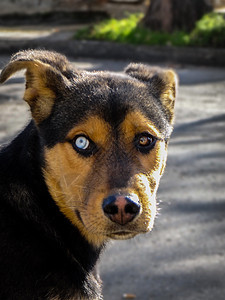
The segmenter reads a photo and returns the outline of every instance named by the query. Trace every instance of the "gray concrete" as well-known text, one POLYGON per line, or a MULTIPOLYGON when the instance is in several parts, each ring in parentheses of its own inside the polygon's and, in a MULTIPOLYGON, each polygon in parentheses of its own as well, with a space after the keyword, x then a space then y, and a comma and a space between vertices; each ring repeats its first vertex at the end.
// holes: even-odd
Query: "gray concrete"
MULTIPOLYGON (((123 294, 128 293, 135 295, 137 300, 225 300, 225 294, 225 96, 225 69, 190 67, 182 68, 177 66, 177 71, 180 76, 180 84, 179 95, 176 107, 176 126, 170 144, 167 168, 160 186, 158 196, 159 205, 161 209, 152 232, 127 241, 113 242, 108 247, 101 260, 101 272, 104 283, 104 300, 118 300, 123 299, 123 294)), ((21 100, 24 87, 21 73, 5 85, 0 87, 0 142, 5 142, 12 138, 26 123, 29 118, 28 108, 25 103, 21 100)), ((107 69, 118 71, 124 68, 126 61, 80 60, 74 65, 88 69, 107 69)), ((8 57, 0 57, 1 66, 8 57)))

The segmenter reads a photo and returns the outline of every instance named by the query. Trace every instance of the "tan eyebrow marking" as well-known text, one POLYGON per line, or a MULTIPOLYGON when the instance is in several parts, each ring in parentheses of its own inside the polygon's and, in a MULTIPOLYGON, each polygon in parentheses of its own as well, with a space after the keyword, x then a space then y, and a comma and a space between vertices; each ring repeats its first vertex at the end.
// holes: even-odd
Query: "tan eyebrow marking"
POLYGON ((129 112, 125 118, 125 119, 122 124, 122 131, 123 129, 125 135, 128 136, 132 135, 133 136, 134 136, 139 133, 144 132, 148 132, 152 135, 159 139, 161 139, 164 137, 156 127, 153 122, 152 122, 144 116, 141 112, 136 111, 134 112, 129 112))

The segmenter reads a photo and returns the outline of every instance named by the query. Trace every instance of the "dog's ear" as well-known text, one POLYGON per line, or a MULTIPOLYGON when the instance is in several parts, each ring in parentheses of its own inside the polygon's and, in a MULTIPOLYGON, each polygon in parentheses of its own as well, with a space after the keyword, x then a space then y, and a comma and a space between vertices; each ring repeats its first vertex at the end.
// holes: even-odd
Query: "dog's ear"
POLYGON ((16 53, 11 59, 9 63, 2 71, 0 78, 0 82, 3 83, 16 72, 26 68, 26 89, 24 95, 24 99, 30 106, 33 118, 37 124, 47 118, 51 112, 57 93, 66 86, 69 85, 69 79, 72 73, 71 69, 67 60, 64 56, 54 52, 37 50, 30 50, 16 53))
POLYGON ((154 67, 150 67, 142 64, 133 64, 135 63, 129 65, 125 70, 127 74, 143 82, 147 83, 149 87, 151 92, 156 98, 160 100, 166 111, 169 121, 172 123, 174 115, 174 106, 177 93, 178 78, 176 74, 173 70, 167 70, 159 68, 154 67))

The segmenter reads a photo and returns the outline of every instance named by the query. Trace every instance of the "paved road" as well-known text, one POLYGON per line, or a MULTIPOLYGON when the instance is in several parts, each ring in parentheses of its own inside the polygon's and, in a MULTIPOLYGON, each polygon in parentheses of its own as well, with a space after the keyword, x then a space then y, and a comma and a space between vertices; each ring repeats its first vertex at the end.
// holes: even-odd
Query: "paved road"
MULTIPOLYGON (((225 300, 225 294, 225 95, 225 69, 185 67, 176 67, 180 77, 180 86, 179 95, 176 107, 176 126, 171 140, 167 168, 159 189, 158 198, 160 202, 161 212, 155 223, 155 227, 151 233, 128 241, 114 242, 108 247, 101 260, 101 272, 104 283, 104 300, 118 300, 123 299, 123 293, 131 293, 139 300, 225 300)), ((22 75, 21 74, 0 88, 0 143, 4 143, 10 139, 25 125, 29 118, 28 109, 25 103, 20 100, 24 90, 22 75)), ((74 64, 87 69, 108 69, 116 71, 122 70, 127 63, 123 61, 113 61, 81 60, 74 64)), ((8 57, 0 57, 0 68, 8 57)))

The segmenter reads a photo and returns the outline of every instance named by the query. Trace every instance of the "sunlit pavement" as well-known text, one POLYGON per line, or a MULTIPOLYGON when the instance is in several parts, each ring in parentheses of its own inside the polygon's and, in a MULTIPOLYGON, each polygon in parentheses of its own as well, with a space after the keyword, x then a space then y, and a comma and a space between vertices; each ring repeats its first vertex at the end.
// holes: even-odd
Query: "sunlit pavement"
MULTIPOLYGON (((180 85, 179 94, 176 106, 176 123, 174 132, 170 143, 167 167, 159 189, 158 198, 161 209, 152 232, 128 241, 114 242, 108 247, 101 260, 101 274, 104 284, 104 300, 116 300, 123 299, 123 294, 131 294, 140 300, 225 300, 225 149, 225 69, 221 69, 202 67, 183 67, 174 65, 180 77, 180 85)), ((22 73, 20 73, 6 84, 0 87, 0 143, 4 143, 11 139, 29 120, 28 108, 22 100, 24 86, 22 73)), ((74 62, 75 66, 88 69, 105 69, 120 71, 128 64, 124 61, 104 60, 86 60, 74 62)), ((1 68, 7 60, 7 56, 0 56, 1 68)))

